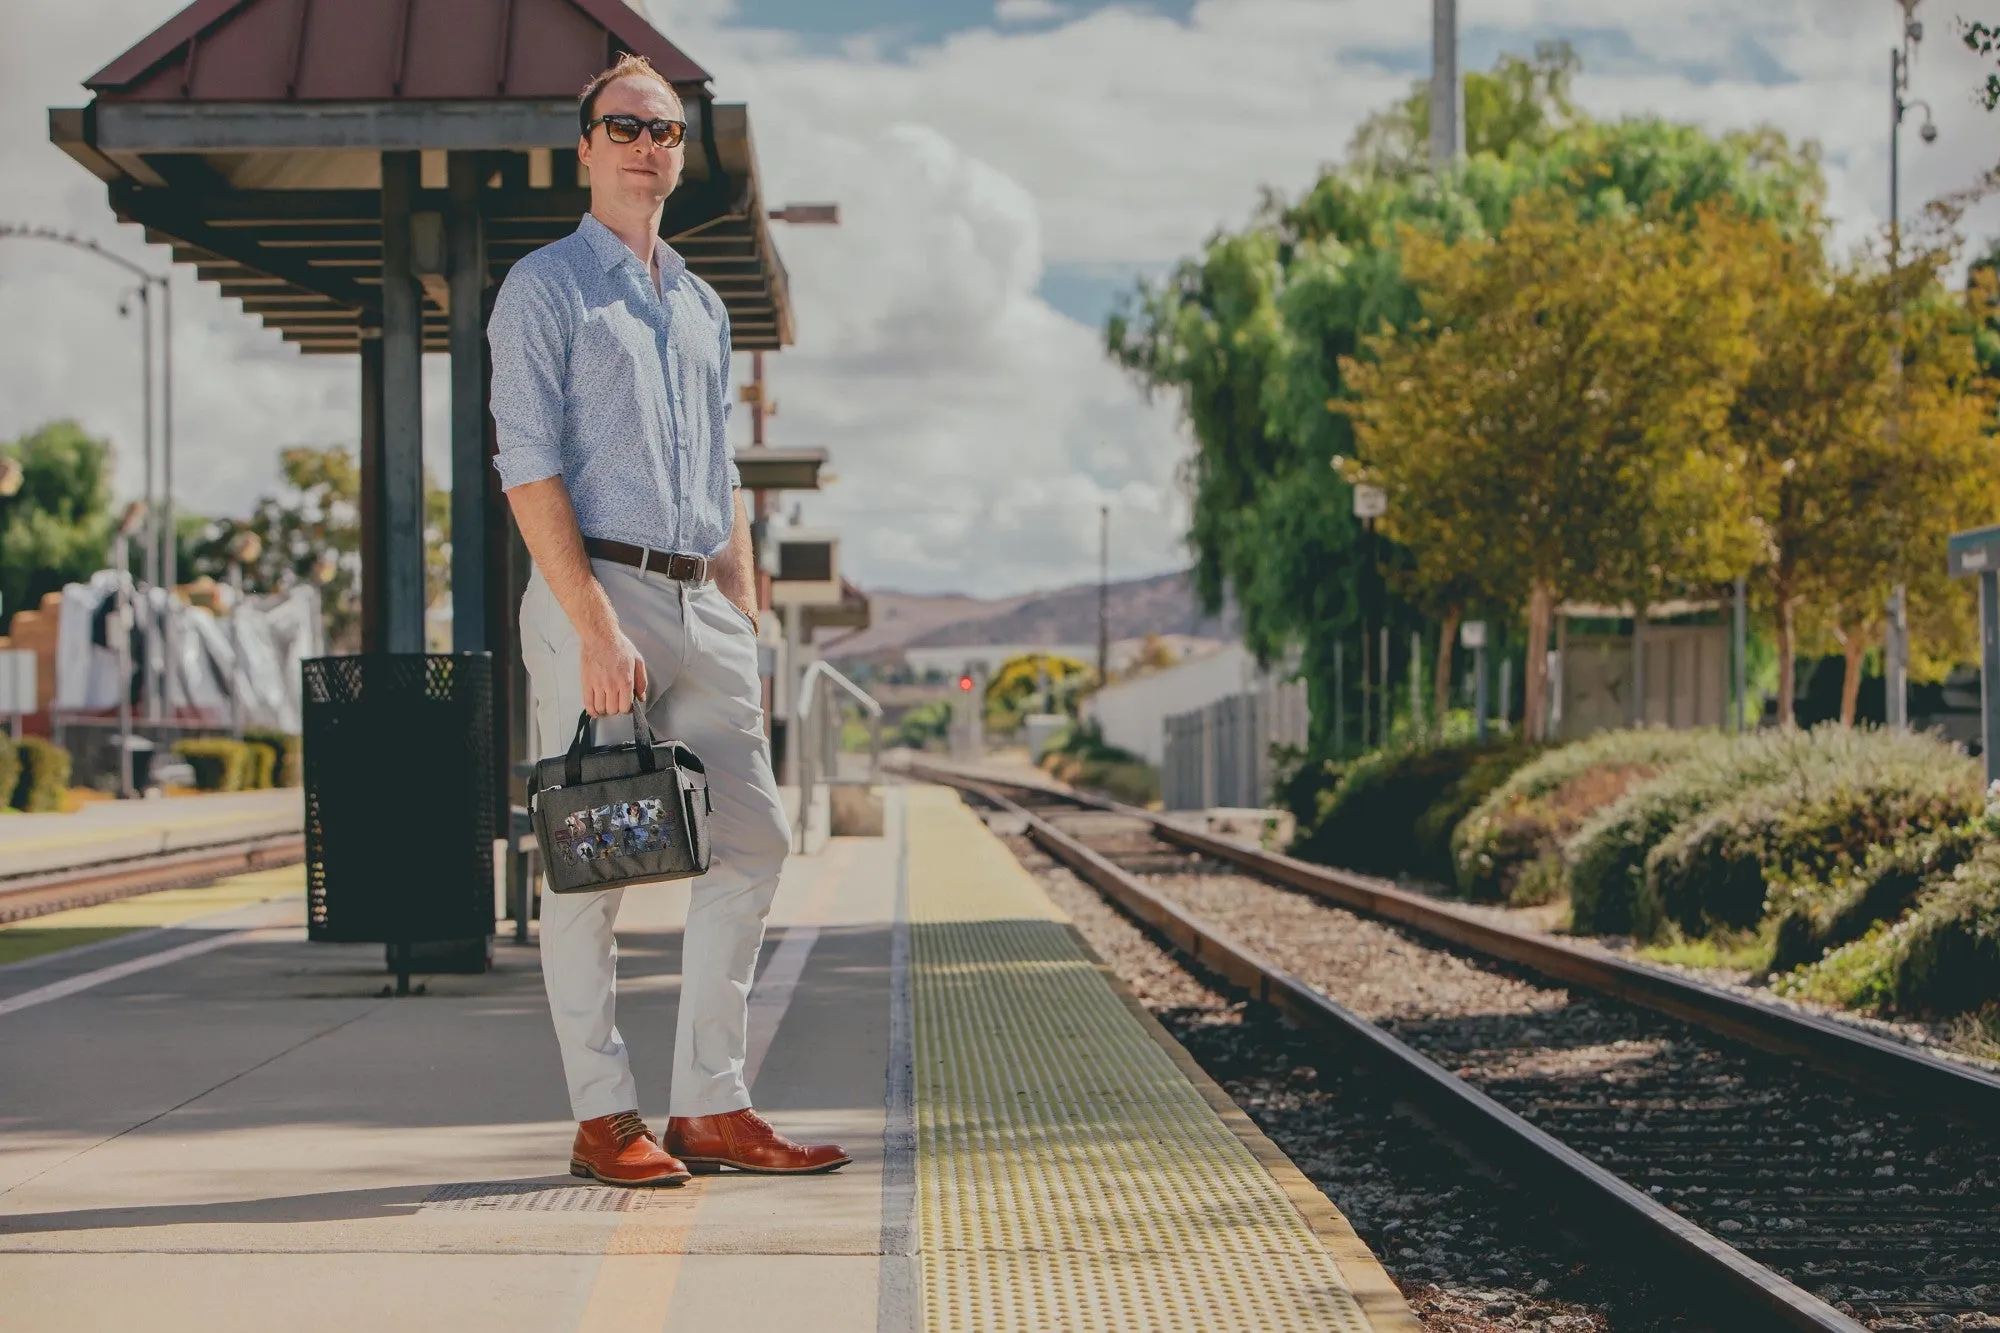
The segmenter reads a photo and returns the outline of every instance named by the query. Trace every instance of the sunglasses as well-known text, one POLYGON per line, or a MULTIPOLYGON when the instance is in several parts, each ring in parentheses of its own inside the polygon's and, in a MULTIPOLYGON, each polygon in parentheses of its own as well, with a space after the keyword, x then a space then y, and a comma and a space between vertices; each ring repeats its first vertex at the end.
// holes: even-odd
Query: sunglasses
POLYGON ((634 116, 619 114, 612 114, 595 118, 584 125, 585 136, 599 124, 603 125, 610 141, 616 144, 629 144, 635 142, 643 130, 649 130, 655 143, 666 148, 678 147, 683 141, 686 127, 682 120, 658 119, 646 121, 634 116))

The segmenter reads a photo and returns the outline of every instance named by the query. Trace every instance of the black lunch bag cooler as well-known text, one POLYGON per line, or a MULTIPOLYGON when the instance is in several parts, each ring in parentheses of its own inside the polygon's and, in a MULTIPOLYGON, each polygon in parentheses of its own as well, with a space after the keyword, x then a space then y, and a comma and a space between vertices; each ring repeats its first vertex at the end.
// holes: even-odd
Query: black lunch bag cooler
POLYGON ((549 889, 557 893, 591 892, 706 873, 710 862, 709 818, 712 810, 706 770, 697 755, 677 741, 655 741, 642 705, 635 699, 632 713, 635 737, 630 744, 590 746, 592 718, 584 712, 566 754, 540 760, 535 767, 530 811, 549 889))

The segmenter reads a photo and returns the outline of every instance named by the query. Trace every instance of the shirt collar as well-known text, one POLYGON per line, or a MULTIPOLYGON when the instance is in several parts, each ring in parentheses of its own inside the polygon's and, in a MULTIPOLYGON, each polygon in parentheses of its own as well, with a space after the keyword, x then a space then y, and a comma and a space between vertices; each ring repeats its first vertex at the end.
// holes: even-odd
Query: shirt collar
MULTIPOLYGON (((627 260, 637 262, 638 256, 614 233, 592 214, 585 213, 578 228, 608 273, 627 260)), ((682 257, 662 239, 655 237, 655 255, 661 275, 662 286, 672 283, 686 270, 686 264, 682 257)))

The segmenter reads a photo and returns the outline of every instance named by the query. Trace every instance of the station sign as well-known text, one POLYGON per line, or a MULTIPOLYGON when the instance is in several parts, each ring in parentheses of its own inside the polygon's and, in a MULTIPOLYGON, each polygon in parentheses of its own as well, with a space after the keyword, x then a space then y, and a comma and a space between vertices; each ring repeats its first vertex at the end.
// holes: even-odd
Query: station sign
POLYGON ((1952 534, 1948 540, 1947 556, 1949 574, 1954 577, 1963 577, 1996 571, 2000 571, 2000 526, 1990 526, 1952 534))

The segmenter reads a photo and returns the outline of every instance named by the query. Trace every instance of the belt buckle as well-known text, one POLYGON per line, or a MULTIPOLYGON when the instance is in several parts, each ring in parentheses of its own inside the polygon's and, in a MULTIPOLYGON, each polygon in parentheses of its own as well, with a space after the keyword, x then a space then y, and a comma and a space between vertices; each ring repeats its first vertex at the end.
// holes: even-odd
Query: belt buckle
POLYGON ((706 584, 709 580, 709 558, 705 557, 693 557, 695 564, 695 573, 692 581, 697 584, 706 584))

